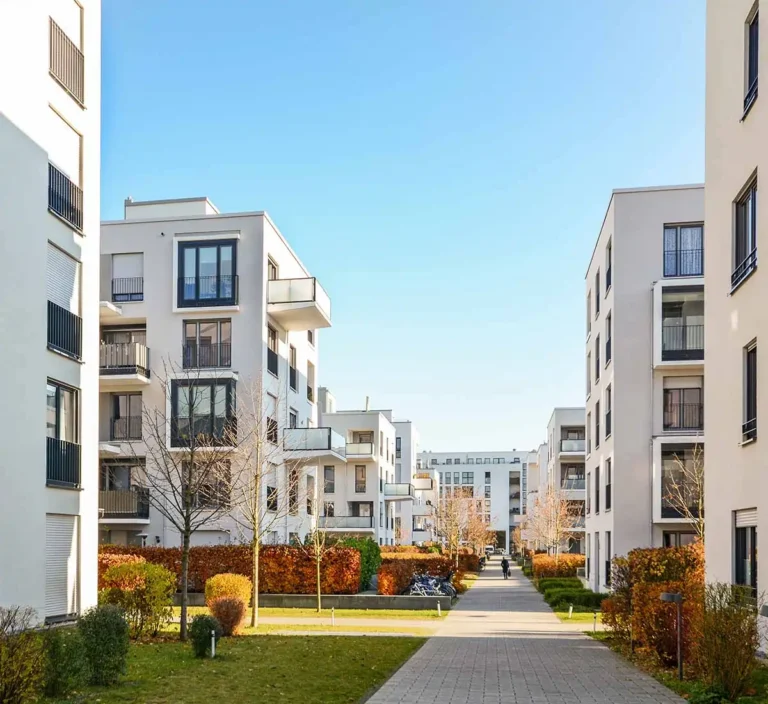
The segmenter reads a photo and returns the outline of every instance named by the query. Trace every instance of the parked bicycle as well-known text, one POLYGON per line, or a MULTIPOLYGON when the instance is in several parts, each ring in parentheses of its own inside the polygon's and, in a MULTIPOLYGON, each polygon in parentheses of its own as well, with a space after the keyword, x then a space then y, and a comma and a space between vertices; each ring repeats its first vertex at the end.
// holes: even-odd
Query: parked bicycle
POLYGON ((408 587, 404 593, 408 595, 417 596, 449 596, 453 598, 457 596, 457 592, 451 583, 453 573, 450 573, 446 579, 425 574, 418 574, 414 575, 408 587))

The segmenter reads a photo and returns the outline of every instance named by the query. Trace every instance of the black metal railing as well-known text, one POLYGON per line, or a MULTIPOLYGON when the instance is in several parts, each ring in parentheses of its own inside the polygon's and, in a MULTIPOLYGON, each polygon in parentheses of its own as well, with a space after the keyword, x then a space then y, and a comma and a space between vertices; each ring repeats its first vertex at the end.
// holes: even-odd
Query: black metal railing
POLYGON ((745 421, 742 425, 742 432, 743 440, 746 441, 753 440, 757 438, 757 417, 745 421))
POLYGON ((278 355, 277 352, 273 350, 268 348, 267 353, 267 367, 268 371, 278 377, 279 371, 278 355))
POLYGON ((238 304, 239 288, 238 275, 223 275, 219 276, 182 277, 178 278, 178 295, 177 299, 178 307, 197 307, 234 305, 238 304))
POLYGON ((81 51, 51 17, 50 22, 49 60, 49 71, 68 93, 83 106, 84 103, 84 57, 81 51))
POLYGON ((142 440, 142 415, 118 418, 112 418, 110 422, 110 440, 124 441, 125 440, 142 440))
POLYGON ((704 324, 690 325, 683 323, 681 324, 666 324, 662 326, 662 360, 667 361, 692 360, 703 359, 704 347, 704 324))
POLYGON ((756 99, 758 95, 758 78, 756 77, 751 84, 748 89, 744 99, 744 113, 746 113, 756 99))
POLYGON ((101 517, 107 519, 123 519, 127 518, 148 519, 150 507, 149 490, 140 486, 129 490, 99 490, 99 506, 101 517))
POLYGON ((191 343, 184 344, 182 349, 183 369, 211 368, 229 368, 231 365, 231 343, 226 342, 205 344, 191 343))
POLYGON ((46 458, 47 482, 48 486, 75 488, 80 487, 81 477, 81 446, 77 444, 51 437, 47 437, 46 458))
POLYGON ((49 163, 48 208, 76 229, 82 232, 83 226, 83 191, 54 165, 49 163))
POLYGON ((48 300, 47 325, 47 346, 51 349, 79 360, 82 358, 82 319, 78 316, 48 300))
POLYGON ((606 341, 606 349, 605 353, 606 359, 606 365, 611 361, 612 357, 612 338, 608 338, 606 341))
POLYGON ((355 493, 365 493, 366 491, 366 482, 364 481, 356 481, 355 484, 355 493))
POLYGON ((607 438, 611 435, 612 431, 612 420, 611 416, 612 412, 610 410, 605 413, 605 437, 607 438))
POLYGON ((143 343, 134 342, 130 343, 101 343, 100 348, 100 375, 137 374, 150 378, 149 349, 143 343))
POLYGON ((112 279, 111 287, 112 299, 113 302, 124 302, 143 301, 144 297, 143 290, 143 277, 130 277, 128 278, 118 278, 112 279))
POLYGON ((208 415, 191 418, 172 418, 171 427, 171 446, 185 448, 198 447, 226 447, 235 445, 237 436, 237 425, 235 417, 212 417, 208 415))
POLYGON ((699 248, 697 249, 677 249, 669 250, 664 252, 664 277, 703 276, 703 249, 699 248))
POLYGON ((703 403, 673 403, 666 406, 664 410, 663 426, 665 430, 699 430, 703 429, 703 403))
POLYGON ((732 274, 731 283, 733 289, 735 287, 744 279, 757 267, 757 249, 755 248, 736 266, 732 274))
POLYGON ((606 271, 606 291, 611 288, 612 282, 612 267, 609 266, 606 271))
POLYGON ((314 402, 314 390, 312 386, 308 384, 307 389, 307 398, 310 402, 314 402))
POLYGON ((698 518, 699 510, 697 504, 690 504, 685 509, 676 501, 672 501, 662 496, 661 507, 661 518, 698 518))
POLYGON ((296 390, 298 389, 298 370, 293 367, 289 367, 289 380, 290 388, 296 390))

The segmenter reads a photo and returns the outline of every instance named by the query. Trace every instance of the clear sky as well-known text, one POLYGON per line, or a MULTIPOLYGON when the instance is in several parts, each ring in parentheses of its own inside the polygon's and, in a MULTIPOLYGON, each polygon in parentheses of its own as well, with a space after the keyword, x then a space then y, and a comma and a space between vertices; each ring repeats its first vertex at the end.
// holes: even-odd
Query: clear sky
POLYGON ((543 441, 554 405, 584 405, 584 275, 612 188, 703 181, 704 0, 324 0, 132 0, 103 0, 103 59, 102 214, 105 219, 121 218, 123 198, 152 199, 206 195, 223 211, 266 210, 333 299, 333 328, 321 332, 320 384, 330 387, 342 408, 361 408, 368 394, 373 408, 390 408, 420 428, 423 450, 528 449, 543 441))

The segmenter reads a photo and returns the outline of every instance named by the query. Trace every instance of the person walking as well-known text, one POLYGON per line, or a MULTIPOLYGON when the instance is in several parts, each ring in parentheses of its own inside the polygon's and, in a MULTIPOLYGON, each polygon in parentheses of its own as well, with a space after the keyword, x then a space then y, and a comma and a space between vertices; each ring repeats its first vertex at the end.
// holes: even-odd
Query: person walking
POLYGON ((501 566, 504 578, 507 579, 509 575, 509 571, 510 567, 509 562, 506 556, 504 556, 501 561, 501 566))

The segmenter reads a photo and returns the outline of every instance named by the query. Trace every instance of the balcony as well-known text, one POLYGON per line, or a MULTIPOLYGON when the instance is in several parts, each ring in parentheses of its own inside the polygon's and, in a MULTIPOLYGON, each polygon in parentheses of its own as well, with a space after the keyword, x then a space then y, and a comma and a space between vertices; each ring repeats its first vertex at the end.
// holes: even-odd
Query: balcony
POLYGON ((346 446, 343 436, 328 427, 318 428, 284 428, 283 433, 283 448, 292 458, 313 459, 332 463, 336 461, 344 462, 346 446))
POLYGON ((182 277, 178 278, 177 308, 190 308, 236 306, 239 300, 239 276, 230 274, 217 276, 182 277))
POLYGON ((77 444, 51 437, 47 437, 46 456, 46 485, 51 487, 68 488, 79 488, 81 481, 81 446, 77 444))
POLYGON ((132 277, 128 278, 118 278, 112 279, 111 286, 111 298, 112 302, 136 302, 144 300, 143 287, 143 277, 132 277))
POLYGON ((562 491, 585 491, 585 478, 564 478, 561 482, 560 487, 562 491))
POLYGON ((137 488, 129 490, 99 490, 99 501, 100 519, 104 521, 144 521, 148 522, 150 509, 149 490, 145 488, 137 488))
POLYGON ((412 531, 412 541, 416 543, 427 542, 432 541, 434 537, 431 530, 421 530, 414 528, 412 531))
POLYGON ((143 344, 136 342, 128 343, 102 343, 100 347, 100 391, 107 392, 136 389, 140 389, 150 384, 149 357, 149 349, 143 344))
POLYGON ((373 516, 320 516, 318 519, 318 528, 326 530, 355 532, 358 531, 373 531, 374 527, 373 516))
POLYGON ((82 106, 84 102, 84 57, 82 52, 58 25, 54 20, 50 18, 49 72, 60 85, 82 106))
POLYGON ((267 290, 268 312, 285 330, 310 330, 331 327, 331 302, 328 295, 314 277, 306 278, 268 280, 267 290))
POLYGON ((83 191, 61 171, 49 162, 48 209, 71 226, 81 233, 83 229, 83 191))
POLYGON ((680 323, 662 325, 662 361, 688 361, 704 359, 704 324, 689 325, 680 321, 680 323))
POLYGON ((346 448, 345 452, 347 460, 371 460, 375 459, 375 447, 373 442, 353 442, 351 443, 346 443, 346 448))
POLYGON ((78 360, 82 360, 82 319, 78 316, 48 300, 47 327, 47 345, 49 349, 60 353, 78 360))
POLYGON ((583 456, 585 453, 585 447, 586 441, 583 439, 562 439, 560 442, 560 446, 559 453, 560 457, 567 456, 583 456))
POLYGON ((384 483, 384 496, 385 500, 396 501, 413 500, 415 497, 413 485, 409 483, 384 483))
POLYGON ((703 403, 674 403, 666 406, 664 410, 663 427, 665 431, 696 431, 703 430, 703 403))
POLYGON ((420 474, 417 474, 412 481, 415 490, 420 491, 430 491, 435 489, 436 480, 428 475, 424 476, 420 474))
POLYGON ((110 441, 129 441, 142 439, 142 416, 138 415, 119 418, 112 418, 110 421, 110 441))
POLYGON ((413 516, 434 516, 436 509, 432 504, 428 503, 414 503, 411 511, 413 516))
POLYGON ((206 344, 188 343, 183 345, 182 351, 183 369, 226 368, 231 367, 231 343, 227 342, 206 344))

